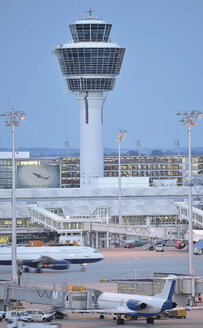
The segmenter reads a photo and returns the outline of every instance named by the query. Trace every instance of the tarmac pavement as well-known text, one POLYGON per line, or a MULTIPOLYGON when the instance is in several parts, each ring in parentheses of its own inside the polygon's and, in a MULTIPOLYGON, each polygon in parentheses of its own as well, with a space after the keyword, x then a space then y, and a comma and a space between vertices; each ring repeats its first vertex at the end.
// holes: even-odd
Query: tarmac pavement
MULTIPOLYGON (((63 283, 78 285, 84 285, 88 288, 95 288, 104 291, 116 292, 116 283, 112 282, 100 282, 100 280, 126 278, 148 278, 153 277, 153 272, 172 273, 188 273, 188 255, 186 249, 179 250, 172 248, 165 248, 165 252, 158 252, 145 250, 142 246, 141 248, 129 249, 120 248, 104 249, 98 250, 106 257, 100 262, 91 264, 87 266, 87 271, 83 272, 80 271, 80 265, 72 265, 70 269, 63 271, 55 271, 45 270, 42 274, 32 273, 23 273, 21 280, 21 286, 38 286, 52 288, 53 282, 57 282, 58 289, 63 283)), ((112 319, 112 316, 105 316, 105 319, 99 320, 98 315, 84 314, 69 314, 68 319, 58 320, 53 321, 61 324, 61 328, 65 328, 74 327, 78 328, 99 327, 112 327, 116 326, 116 321, 112 319)), ((182 328, 203 327, 203 310, 194 310, 189 311, 186 319, 177 319, 155 320, 153 327, 168 328, 173 327, 182 328)), ((199 276, 203 276, 203 256, 199 255, 194 256, 194 263, 195 275, 199 276)), ((149 327, 145 320, 135 321, 126 321, 122 327, 149 327)), ((11 274, 11 268, 0 266, 0 279, 9 279, 11 274)), ((0 328, 6 327, 5 321, 0 321, 0 328)), ((40 308, 38 304, 31 307, 40 308)))

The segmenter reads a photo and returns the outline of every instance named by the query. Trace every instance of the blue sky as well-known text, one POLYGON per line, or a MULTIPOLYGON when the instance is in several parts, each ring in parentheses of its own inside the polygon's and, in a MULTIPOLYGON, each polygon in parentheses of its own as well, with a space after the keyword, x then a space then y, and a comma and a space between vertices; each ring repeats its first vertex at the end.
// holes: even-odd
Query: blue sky
MULTIPOLYGON (((195 109, 203 111, 203 0, 196 0, 79 0, 0 0, 0 38, 1 42, 0 63, 0 112, 8 111, 13 107, 17 110, 22 110, 26 112, 26 118, 16 132, 16 146, 35 147, 51 147, 64 148, 64 140, 69 140, 71 147, 79 147, 79 109, 74 95, 65 91, 56 57, 50 52, 56 44, 63 44, 72 39, 67 25, 88 14, 84 13, 91 7, 95 12, 96 16, 112 24, 111 38, 122 47, 126 48, 123 64, 113 92, 109 92, 104 108, 104 146, 116 148, 117 144, 115 138, 119 127, 127 130, 127 135, 121 147, 135 149, 135 141, 141 138, 142 146, 155 148, 164 147, 169 148, 174 147, 174 140, 180 139, 181 146, 187 147, 188 141, 187 128, 179 123, 176 115, 178 111, 195 109)), ((1 117, 0 132, 0 147, 11 147, 11 129, 4 126, 1 117)), ((197 126, 192 128, 192 146, 202 146, 203 134, 203 118, 197 126)))

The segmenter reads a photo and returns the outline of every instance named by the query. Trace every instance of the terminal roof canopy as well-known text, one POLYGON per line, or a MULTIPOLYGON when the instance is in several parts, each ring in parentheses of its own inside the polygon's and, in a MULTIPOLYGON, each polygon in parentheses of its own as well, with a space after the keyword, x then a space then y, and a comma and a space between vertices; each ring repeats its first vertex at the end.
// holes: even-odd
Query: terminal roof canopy
MULTIPOLYGON (((37 202, 39 207, 46 207, 46 209, 62 208, 64 216, 89 216, 93 214, 99 208, 110 208, 110 216, 118 216, 118 200, 105 200, 107 199, 99 200, 88 199, 84 200, 74 200, 60 201, 55 201, 37 202)), ((173 199, 164 199, 163 200, 157 199, 132 199, 126 200, 125 198, 122 202, 122 210, 123 216, 156 216, 179 215, 173 199)))
MULTIPOLYGON (((16 205, 16 218, 28 218, 30 217, 30 213, 27 205, 26 202, 17 202, 16 205)), ((0 203, 0 218, 3 219, 11 219, 12 217, 12 203, 10 202, 2 202, 4 203, 0 203)))

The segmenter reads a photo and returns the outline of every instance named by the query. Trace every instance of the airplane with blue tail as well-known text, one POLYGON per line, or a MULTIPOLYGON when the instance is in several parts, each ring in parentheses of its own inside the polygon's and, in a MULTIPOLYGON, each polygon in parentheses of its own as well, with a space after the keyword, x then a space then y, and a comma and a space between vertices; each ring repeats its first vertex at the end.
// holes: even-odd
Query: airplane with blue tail
POLYGON ((162 292, 153 296, 139 295, 117 293, 103 292, 100 294, 97 300, 98 309, 93 310, 81 311, 72 311, 75 312, 80 312, 99 313, 100 315, 109 314, 114 314, 117 318, 117 325, 124 324, 124 318, 129 316, 135 320, 141 317, 145 317, 148 324, 154 324, 154 317, 168 310, 174 309, 177 305, 172 299, 175 287, 177 277, 173 275, 168 275, 167 279, 163 288, 162 292))

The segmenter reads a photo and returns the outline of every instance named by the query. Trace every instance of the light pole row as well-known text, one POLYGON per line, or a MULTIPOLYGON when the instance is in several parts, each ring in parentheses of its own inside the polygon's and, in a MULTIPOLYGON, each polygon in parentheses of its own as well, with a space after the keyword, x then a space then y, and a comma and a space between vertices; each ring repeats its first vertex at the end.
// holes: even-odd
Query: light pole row
POLYGON ((5 123, 6 126, 12 126, 12 260, 11 258, 12 264, 12 279, 13 283, 17 283, 17 260, 16 239, 16 178, 15 157, 15 127, 20 126, 20 121, 25 118, 25 113, 22 111, 15 111, 13 107, 12 110, 1 114, 0 115, 6 118, 5 123))

